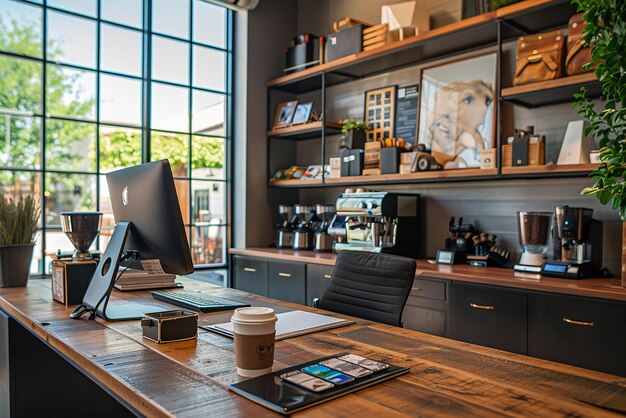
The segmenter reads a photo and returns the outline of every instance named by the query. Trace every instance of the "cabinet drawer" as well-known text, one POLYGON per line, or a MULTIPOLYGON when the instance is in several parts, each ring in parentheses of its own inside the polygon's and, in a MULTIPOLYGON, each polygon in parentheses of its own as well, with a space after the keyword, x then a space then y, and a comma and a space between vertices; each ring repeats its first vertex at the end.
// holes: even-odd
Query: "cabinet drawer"
POLYGON ((555 361, 618 375, 626 376, 626 304, 621 303, 564 296, 537 294, 529 294, 529 336, 528 345, 529 355, 555 361))
POLYGON ((453 282, 449 286, 449 337, 455 339, 523 354, 527 352, 527 293, 478 285, 459 284, 453 282))
POLYGON ((325 289, 330 281, 332 275, 333 267, 324 265, 312 264, 307 264, 306 281, 306 303, 308 306, 312 306, 312 302, 314 298, 321 298, 325 289))
POLYGON ((446 282, 434 279, 416 278, 414 281, 413 288, 411 294, 413 296, 421 298, 426 298, 444 301, 446 300, 446 282))
POLYGON ((304 305, 306 301, 305 295, 306 291, 306 285, 305 264, 301 263, 269 261, 269 296, 273 298, 296 303, 304 305))
POLYGON ((235 277, 234 278, 234 287, 241 290, 265 296, 268 296, 268 262, 265 260, 236 255, 233 259, 235 277))

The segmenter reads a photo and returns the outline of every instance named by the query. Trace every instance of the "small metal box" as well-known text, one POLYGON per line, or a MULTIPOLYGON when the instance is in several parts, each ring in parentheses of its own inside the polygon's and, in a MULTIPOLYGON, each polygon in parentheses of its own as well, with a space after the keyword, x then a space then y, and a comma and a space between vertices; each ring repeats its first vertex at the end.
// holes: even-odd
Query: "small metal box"
POLYGON ((164 312, 150 313, 145 313, 141 321, 141 325, 143 330, 143 336, 158 343, 163 343, 187 340, 197 338, 197 333, 198 315, 194 312, 182 310, 173 310, 164 312))

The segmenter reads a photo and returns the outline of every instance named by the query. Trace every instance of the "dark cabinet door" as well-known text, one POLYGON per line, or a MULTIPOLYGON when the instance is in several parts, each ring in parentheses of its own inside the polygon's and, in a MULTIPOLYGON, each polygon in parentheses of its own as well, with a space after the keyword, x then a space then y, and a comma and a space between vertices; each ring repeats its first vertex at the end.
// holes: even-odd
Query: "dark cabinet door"
POLYGON ((314 298, 321 298, 332 276, 333 266, 320 265, 316 264, 307 264, 306 283, 306 303, 308 306, 312 306, 312 302, 314 298))
POLYGON ((306 302, 305 298, 306 290, 306 282, 305 263, 275 261, 269 261, 269 296, 273 298, 296 303, 304 305, 306 302))
POLYGON ((265 260, 242 256, 234 256, 233 260, 235 277, 234 278, 234 287, 241 290, 265 296, 268 296, 268 262, 265 260))
POLYGON ((449 287, 449 337, 463 341, 523 354, 527 352, 527 293, 487 286, 463 284, 452 282, 449 287))
POLYGON ((555 361, 618 375, 626 376, 626 304, 582 298, 541 294, 529 294, 529 334, 528 345, 529 355, 555 361))
POLYGON ((415 280, 410 294, 404 309, 402 319, 405 328, 439 336, 446 336, 447 328, 447 312, 446 281, 420 278, 415 280))

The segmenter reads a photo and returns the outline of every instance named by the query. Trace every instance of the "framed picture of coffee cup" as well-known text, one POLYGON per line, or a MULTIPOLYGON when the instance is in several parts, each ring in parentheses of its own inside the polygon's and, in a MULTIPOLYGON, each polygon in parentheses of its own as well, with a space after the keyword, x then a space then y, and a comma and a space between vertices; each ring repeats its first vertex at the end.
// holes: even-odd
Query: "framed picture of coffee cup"
POLYGON ((312 110, 313 106, 313 102, 306 103, 299 103, 296 108, 292 120, 291 125, 296 125, 305 124, 309 122, 311 118, 312 110))
POLYGON ((287 102, 283 102, 278 105, 277 110, 275 116, 273 128, 284 128, 290 126, 298 103, 297 101, 291 101, 287 102))
POLYGON ((421 74, 418 120, 418 143, 423 144, 435 159, 447 169, 454 168, 480 167, 480 155, 482 150, 494 147, 496 124, 496 108, 495 103, 497 58, 496 53, 489 53, 424 69, 421 74))

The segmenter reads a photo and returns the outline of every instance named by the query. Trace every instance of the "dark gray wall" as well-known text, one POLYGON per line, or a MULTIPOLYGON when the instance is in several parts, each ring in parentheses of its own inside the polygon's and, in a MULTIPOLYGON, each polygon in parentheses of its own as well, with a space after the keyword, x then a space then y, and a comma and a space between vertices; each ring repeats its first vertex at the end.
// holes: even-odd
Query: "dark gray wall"
POLYGON ((266 153, 267 138, 265 134, 267 117, 266 100, 266 82, 282 73, 284 65, 284 49, 297 31, 296 22, 297 3, 292 0, 263 0, 256 9, 250 12, 237 12, 237 43, 235 49, 236 65, 239 72, 235 74, 235 120, 233 192, 233 243, 234 247, 253 246, 266 246, 271 242, 273 234, 273 225, 268 221, 271 217, 270 211, 274 211, 283 195, 295 195, 295 191, 278 191, 268 195, 267 178, 266 153))

